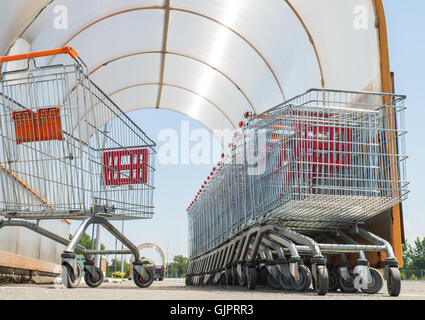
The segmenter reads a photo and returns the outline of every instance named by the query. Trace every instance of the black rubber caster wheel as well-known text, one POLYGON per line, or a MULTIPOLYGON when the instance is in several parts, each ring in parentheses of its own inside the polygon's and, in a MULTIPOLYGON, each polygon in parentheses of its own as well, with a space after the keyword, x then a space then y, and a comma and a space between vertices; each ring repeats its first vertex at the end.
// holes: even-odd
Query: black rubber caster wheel
POLYGON ((401 278, 399 269, 395 267, 390 267, 388 271, 387 280, 387 289, 390 296, 396 297, 400 295, 401 289, 401 278))
POLYGON ((257 282, 257 272, 256 268, 253 268, 251 267, 246 269, 247 271, 247 276, 246 274, 247 282, 247 286, 249 290, 255 290, 257 282))
POLYGON ((375 294, 379 292, 382 288, 384 283, 384 280, 381 274, 378 270, 371 268, 369 269, 371 276, 371 280, 369 284, 368 282, 368 288, 366 289, 361 288, 362 292, 369 294, 375 294))
POLYGON ((226 285, 226 276, 224 272, 223 275, 222 273, 218 281, 218 284, 224 286, 222 285, 226 285))
POLYGON ((338 272, 332 269, 328 269, 329 281, 329 292, 334 292, 338 291, 339 287, 339 276, 338 272))
POLYGON ((303 292, 307 291, 310 287, 312 283, 312 276, 310 271, 309 268, 304 265, 299 265, 298 268, 299 275, 299 279, 297 280, 293 277, 291 278, 291 282, 293 289, 299 292, 303 292))
POLYGON ((226 285, 232 285, 233 283, 233 279, 232 272, 230 268, 228 268, 227 270, 226 268, 225 275, 225 279, 226 285))
POLYGON ((95 277, 93 277, 91 273, 86 270, 84 276, 85 283, 90 287, 92 288, 96 288, 100 286, 102 284, 104 277, 103 273, 101 269, 96 267, 95 270, 95 277))
POLYGON ((238 282, 240 286, 245 287, 247 284, 246 272, 246 268, 244 267, 242 267, 242 276, 240 277, 238 273, 238 282))
POLYGON ((232 285, 236 286, 239 285, 239 278, 236 267, 232 267, 232 281, 233 279, 232 285))
POLYGON ((78 287, 79 283, 80 283, 82 274, 80 265, 76 262, 76 274, 74 274, 73 270, 69 264, 67 263, 63 263, 62 266, 62 281, 63 285, 67 288, 74 288, 78 287))
POLYGON ((198 276, 197 279, 196 285, 199 286, 203 285, 203 278, 205 277, 201 276, 198 276))
POLYGON ((153 271, 151 269, 145 268, 145 272, 148 274, 148 278, 146 279, 145 279, 140 275, 138 273, 134 268, 133 272, 134 276, 133 279, 136 285, 140 288, 146 288, 150 286, 153 283, 154 277, 153 271))
MULTIPOLYGON (((286 279, 284 275, 282 274, 280 274, 279 282, 282 289, 285 290, 294 290, 291 279, 286 279)), ((292 279, 292 276, 291 277, 292 279)))
POLYGON ((278 290, 282 289, 279 279, 274 278, 272 274, 268 273, 267 274, 267 278, 266 276, 267 283, 270 287, 276 290, 278 290))
POLYGON ((206 283, 206 285, 213 285, 214 283, 213 281, 215 277, 215 273, 211 273, 213 274, 210 274, 206 283))
POLYGON ((265 267, 264 266, 259 269, 259 284, 264 286, 267 285, 267 277, 268 273, 265 267))
POLYGON ((190 277, 186 277, 185 280, 185 285, 187 286, 191 286, 192 285, 191 280, 191 278, 190 277))
POLYGON ((329 280, 328 271, 326 267, 322 265, 316 267, 317 271, 316 279, 314 279, 314 288, 317 294, 320 295, 325 295, 328 293, 329 285, 329 280))
POLYGON ((350 279, 346 280, 341 276, 339 276, 339 284, 340 290, 344 293, 354 293, 358 292, 358 290, 354 285, 354 281, 355 277, 354 273, 350 270, 349 271, 349 278, 350 279))

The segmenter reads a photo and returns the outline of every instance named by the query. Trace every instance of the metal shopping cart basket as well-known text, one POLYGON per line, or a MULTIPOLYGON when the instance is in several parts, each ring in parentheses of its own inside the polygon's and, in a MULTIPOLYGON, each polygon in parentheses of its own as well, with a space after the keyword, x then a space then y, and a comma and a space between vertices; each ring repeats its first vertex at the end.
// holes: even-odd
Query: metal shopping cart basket
POLYGON ((0 63, 23 61, 27 63, 27 69, 3 72, 0 79, 0 130, 1 138, 0 163, 2 171, 0 188, 2 198, 0 216, 4 216, 5 220, 0 221, 0 228, 11 226, 27 228, 66 246, 62 256, 62 280, 69 289, 79 284, 82 273, 76 259, 75 251, 84 255, 85 282, 92 287, 98 287, 103 281, 103 273, 94 265, 93 254, 134 254, 134 281, 140 287, 147 287, 153 282, 153 273, 142 265, 137 247, 112 225, 108 220, 127 220, 150 219, 153 214, 154 167, 155 143, 98 87, 90 80, 85 64, 71 47, 0 58, 0 63), (126 246, 129 250, 110 251, 87 250, 78 244, 86 229, 93 224, 101 224, 126 246), (38 220, 57 219, 83 220, 71 241, 63 238, 39 226, 38 220), (44 56, 59 56, 72 62, 39 68, 35 63, 44 56))
POLYGON ((377 293, 384 283, 381 274, 369 265, 365 252, 383 252, 389 294, 397 296, 400 292, 400 276, 393 248, 386 240, 363 228, 363 224, 406 199, 408 191, 405 179, 404 120, 404 96, 376 93, 313 89, 260 115, 246 115, 247 120, 241 123, 241 130, 236 134, 229 153, 213 170, 188 208, 191 261, 187 284, 200 284, 217 283, 246 285, 253 290, 259 277, 274 288, 306 291, 312 282, 318 294, 326 294, 328 290, 350 292, 361 290, 368 293, 377 293), (349 261, 347 254, 357 259, 349 261))

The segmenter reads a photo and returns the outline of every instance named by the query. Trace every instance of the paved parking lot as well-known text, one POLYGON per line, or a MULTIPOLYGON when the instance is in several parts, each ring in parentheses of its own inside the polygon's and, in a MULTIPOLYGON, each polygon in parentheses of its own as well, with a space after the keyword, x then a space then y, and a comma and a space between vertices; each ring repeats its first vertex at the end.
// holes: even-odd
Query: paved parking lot
POLYGON ((171 279, 160 282, 155 282, 150 288, 144 289, 138 289, 132 281, 126 281, 119 283, 103 283, 100 288, 95 289, 89 288, 83 283, 76 289, 64 289, 59 285, 37 285, 17 284, 0 286, 0 300, 8 299, 19 300, 33 299, 42 300, 122 300, 221 300, 307 300, 379 300, 397 299, 406 300, 425 300, 425 281, 403 281, 402 286, 402 293, 400 297, 396 298, 388 297, 385 285, 381 292, 375 295, 368 295, 360 293, 355 294, 329 293, 323 297, 317 296, 312 290, 306 293, 300 293, 276 291, 265 287, 260 287, 254 291, 250 291, 244 288, 216 286, 210 287, 185 287, 184 280, 178 279, 175 280, 171 279))

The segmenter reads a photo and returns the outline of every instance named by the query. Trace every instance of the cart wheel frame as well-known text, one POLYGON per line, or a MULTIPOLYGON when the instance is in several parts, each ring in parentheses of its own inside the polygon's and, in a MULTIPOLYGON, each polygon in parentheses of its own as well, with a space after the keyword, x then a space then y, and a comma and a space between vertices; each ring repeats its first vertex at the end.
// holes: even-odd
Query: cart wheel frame
POLYGON ((92 288, 96 288, 100 286, 103 282, 104 277, 103 273, 101 269, 97 267, 94 268, 94 269, 98 277, 97 280, 93 280, 92 278, 92 274, 90 272, 86 271, 85 270, 84 278, 85 282, 88 286, 92 288))
POLYGON ((134 283, 140 288, 146 288, 150 286, 153 282, 154 278, 154 275, 152 270, 148 268, 145 268, 145 272, 149 275, 149 279, 147 280, 144 279, 136 270, 137 269, 133 269, 133 275, 134 273, 133 279, 134 283))
POLYGON ((388 269, 387 276, 387 289, 390 296, 395 297, 399 296, 401 291, 401 278, 400 271, 398 267, 391 267, 388 269))

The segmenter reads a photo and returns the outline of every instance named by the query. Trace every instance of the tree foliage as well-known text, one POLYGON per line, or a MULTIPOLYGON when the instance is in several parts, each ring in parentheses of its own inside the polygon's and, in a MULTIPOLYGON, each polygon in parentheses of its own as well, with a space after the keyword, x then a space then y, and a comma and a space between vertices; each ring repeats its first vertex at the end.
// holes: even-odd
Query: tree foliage
MULTIPOLYGON (((92 248, 96 248, 96 238, 93 242, 89 234, 86 233, 85 232, 79 242, 80 246, 81 245, 88 250, 92 250, 92 248)), ((105 245, 103 244, 100 245, 101 250, 105 250, 105 245)), ((71 233, 69 236, 69 240, 72 240, 73 237, 71 233)))
POLYGON ((403 271, 414 270, 425 270, 425 238, 421 239, 418 237, 413 244, 407 243, 403 245, 403 271))
POLYGON ((181 255, 178 255, 174 257, 173 262, 167 264, 167 269, 168 269, 167 273, 168 277, 172 278, 176 278, 185 277, 187 270, 189 262, 189 258, 185 257, 181 255))

